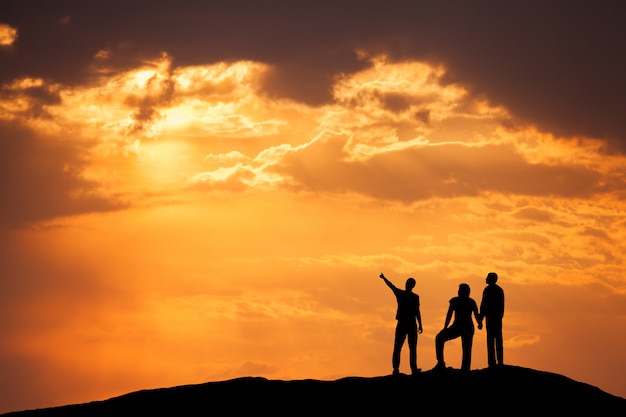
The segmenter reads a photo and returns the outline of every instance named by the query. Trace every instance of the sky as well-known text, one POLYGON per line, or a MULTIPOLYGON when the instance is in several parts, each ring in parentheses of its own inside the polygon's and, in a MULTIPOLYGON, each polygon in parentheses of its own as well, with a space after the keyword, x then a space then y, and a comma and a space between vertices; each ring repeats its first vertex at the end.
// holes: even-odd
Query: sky
MULTIPOLYGON (((622 119, 626 106, 626 12, 620 1, 261 1, 66 1, 5 0, 0 3, 0 338, 0 413, 105 399, 133 391, 254 376, 285 380, 390 375, 396 300, 379 276, 382 272, 399 287, 414 276, 425 330, 418 339, 418 366, 426 371, 436 365, 434 336, 443 328, 449 299, 456 295, 459 283, 468 283, 479 304, 487 272, 496 271, 507 301, 503 329, 505 364, 558 373, 626 398, 626 262, 626 125, 622 119)), ((487 367, 485 331, 475 330, 472 370, 487 367)), ((447 366, 460 368, 460 340, 445 344, 447 366)), ((408 348, 404 347, 400 371, 408 373, 408 348)))

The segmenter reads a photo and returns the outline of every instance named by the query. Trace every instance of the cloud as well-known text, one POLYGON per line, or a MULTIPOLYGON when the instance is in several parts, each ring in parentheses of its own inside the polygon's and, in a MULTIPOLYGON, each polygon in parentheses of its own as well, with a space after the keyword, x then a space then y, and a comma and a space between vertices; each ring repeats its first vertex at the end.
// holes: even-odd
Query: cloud
POLYGON ((534 222, 549 222, 553 220, 553 215, 548 211, 530 207, 526 207, 519 210, 513 215, 517 218, 534 222))
MULTIPOLYGON (((368 65, 357 56, 356 51, 384 52, 397 59, 424 60, 449 68, 445 80, 462 85, 474 96, 485 97, 491 104, 506 106, 514 116, 561 136, 588 136, 606 139, 621 151, 626 132, 621 115, 626 88, 622 74, 626 71, 626 59, 621 52, 626 30, 620 19, 621 3, 613 2, 596 5, 575 1, 470 4, 460 0, 446 3, 391 1, 364 5, 360 2, 318 2, 296 5, 283 0, 264 3, 242 1, 194 3, 182 8, 172 8, 168 1, 132 2, 115 1, 100 5, 69 3, 42 4, 36 9, 17 3, 5 14, 6 23, 29 35, 20 41, 20 54, 0 63, 0 80, 14 79, 26 73, 36 77, 51 78, 67 84, 84 82, 97 51, 110 50, 110 70, 124 70, 147 58, 166 51, 174 58, 175 66, 202 65, 221 61, 252 60, 270 65, 262 90, 271 96, 286 97, 315 105, 332 101, 332 85, 338 76, 358 72, 368 65), (58 25, 65 16, 71 16, 71 24, 58 25)), ((400 102, 390 99, 389 106, 398 106, 400 102)))
POLYGON ((253 170, 239 164, 235 166, 227 168, 219 168, 213 171, 201 173, 193 176, 189 181, 189 185, 192 189, 207 190, 244 191, 248 189, 251 181, 255 178, 255 174, 253 170))
POLYGON ((261 363, 247 361, 241 365, 235 372, 237 375, 246 376, 251 376, 262 375, 267 376, 275 374, 277 371, 277 367, 261 363))
POLYGON ((274 69, 267 76, 265 89, 268 94, 283 96, 318 105, 332 99, 330 86, 337 75, 356 72, 366 66, 354 53, 363 49, 389 53, 395 57, 443 63, 449 70, 447 79, 466 86, 472 94, 486 96, 492 103, 506 106, 515 115, 563 136, 584 135, 619 140, 625 133, 619 109, 626 91, 622 75, 626 68, 626 59, 619 52, 626 34, 619 18, 621 6, 618 1, 596 6, 580 2, 530 2, 511 4, 468 4, 460 0, 447 4, 395 1, 364 6, 358 2, 318 2, 297 6, 285 1, 272 1, 261 6, 251 1, 197 3, 184 8, 170 8, 167 2, 113 2, 106 5, 53 4, 27 10, 25 5, 15 5, 6 18, 8 23, 32 34, 19 45, 37 60, 21 56, 9 67, 3 65, 0 76, 5 79, 27 71, 69 82, 82 79, 96 51, 111 47, 121 54, 116 67, 125 68, 138 60, 167 50, 179 65, 205 64, 225 60, 251 59, 269 64, 274 69), (72 16, 72 25, 59 26, 57 21, 67 15, 72 16), (164 23, 170 30, 162 30, 164 23))
POLYGON ((323 138, 288 154, 274 169, 289 178, 288 185, 309 190, 322 190, 338 192, 356 192, 377 198, 409 202, 434 197, 445 197, 476 196, 483 192, 512 193, 526 195, 544 196, 555 195, 570 197, 588 197, 601 190, 595 187, 601 175, 582 167, 552 166, 528 163, 510 146, 501 145, 469 146, 454 144, 416 147, 378 154, 365 161, 345 161, 347 138, 339 136, 323 138))
POLYGON ((68 142, 45 136, 14 122, 0 120, 0 195, 3 201, 11 203, 0 206, 0 225, 17 226, 61 216, 72 215, 90 212, 107 211, 121 209, 122 204, 102 196, 99 192, 99 184, 82 178, 81 172, 85 165, 80 148, 68 142))
POLYGON ((609 235, 606 231, 596 228, 590 227, 586 227, 580 234, 584 236, 588 236, 594 238, 595 238, 609 242, 611 241, 611 239, 609 235))
MULTIPOLYGON (((442 84, 446 69, 417 62, 394 62, 383 56, 369 57, 370 68, 337 80, 333 88, 336 103, 314 109, 309 108, 296 117, 314 117, 318 122, 305 132, 311 139, 301 144, 290 133, 290 124, 298 124, 298 119, 280 119, 287 104, 270 106, 263 95, 248 101, 271 109, 258 124, 275 120, 286 143, 265 148, 254 157, 234 158, 233 153, 212 154, 204 160, 213 168, 191 177, 190 184, 196 188, 243 191, 251 187, 278 187, 316 192, 355 193, 383 200, 387 199, 409 203, 433 197, 451 198, 494 193, 528 196, 557 196, 578 199, 623 189, 618 167, 620 158, 604 159, 596 141, 577 139, 566 140, 522 125, 514 125, 507 111, 470 96, 466 90, 457 85, 442 84)), ((244 133, 249 109, 239 103, 224 114, 231 119, 237 118, 236 128, 244 133)), ((518 212, 518 217, 538 220, 536 208, 518 212)), ((205 127, 215 135, 222 135, 222 127, 205 127)), ((543 212, 543 220, 549 221, 551 214, 543 212)), ((184 79, 185 70, 181 69, 179 80, 184 79)), ((257 129, 257 136, 262 136, 264 131, 257 129)))
POLYGON ((517 335, 510 338, 505 342, 507 348, 513 348, 511 349, 519 348, 530 345, 534 345, 540 342, 541 339, 539 335, 517 335))
POLYGON ((51 116, 47 110, 47 106, 61 104, 60 91, 60 86, 53 84, 46 84, 44 80, 26 77, 15 81, 0 88, 1 95, 0 104, 0 110, 14 116, 20 116, 30 118, 44 117, 48 118, 51 116))
MULTIPOLYGON (((4 86, 3 110, 13 117, 52 123, 59 134, 65 129, 81 130, 81 135, 98 137, 98 146, 73 144, 75 155, 86 146, 92 146, 95 153, 125 153, 129 148, 139 155, 143 150, 142 139, 168 134, 172 145, 160 151, 160 158, 167 159, 167 152, 179 137, 241 138, 268 138, 257 154, 255 158, 226 146, 226 153, 212 152, 204 160, 205 168, 189 174, 187 186, 194 189, 240 192, 253 188, 302 190, 343 194, 354 193, 378 199, 410 203, 434 197, 451 198, 494 193, 539 196, 587 197, 623 187, 619 175, 605 175, 618 166, 616 157, 605 167, 601 167, 597 142, 580 140, 575 144, 520 125, 511 125, 513 119, 504 108, 491 106, 481 98, 472 97, 461 85, 444 83, 446 68, 413 61, 393 61, 387 56, 361 53, 360 57, 370 65, 361 71, 338 78, 332 86, 335 103, 315 108, 287 100, 273 100, 258 89, 269 67, 255 62, 221 63, 209 66, 172 67, 172 58, 166 53, 133 69, 110 76, 99 76, 89 85, 76 88, 49 83, 39 78, 22 78, 4 86), (304 126, 303 119, 308 119, 308 129, 296 131, 292 126, 304 126)), ((96 182, 74 186, 73 194, 97 198, 96 182)), ((61 166, 74 168, 73 178, 78 178, 87 167, 85 162, 76 160, 61 166)), ((92 201, 93 207, 108 210, 115 206, 99 205, 92 201)), ((199 140, 193 140, 193 148, 200 152, 199 140)), ((48 143, 71 143, 57 139, 48 143)))
POLYGON ((6 24, 0 24, 0 47, 4 47, 13 45, 17 38, 17 29, 6 24))

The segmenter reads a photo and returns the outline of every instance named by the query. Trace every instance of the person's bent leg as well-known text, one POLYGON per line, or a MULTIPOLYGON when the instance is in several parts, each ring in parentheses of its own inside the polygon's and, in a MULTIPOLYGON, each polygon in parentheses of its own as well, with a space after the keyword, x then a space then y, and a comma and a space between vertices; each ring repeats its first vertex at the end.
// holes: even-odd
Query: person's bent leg
POLYGON ((436 368, 445 368, 444 353, 444 345, 446 341, 459 337, 451 326, 440 331, 437 335, 435 339, 436 347, 436 353, 437 363, 436 368))

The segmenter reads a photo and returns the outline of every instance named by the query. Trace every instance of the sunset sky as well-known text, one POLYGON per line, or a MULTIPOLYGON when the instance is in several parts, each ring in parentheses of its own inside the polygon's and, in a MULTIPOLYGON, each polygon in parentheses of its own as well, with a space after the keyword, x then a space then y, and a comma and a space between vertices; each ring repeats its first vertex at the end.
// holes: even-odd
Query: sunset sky
MULTIPOLYGON (((137 390, 256 376, 281 380, 390 375, 396 300, 378 275, 382 272, 398 286, 415 276, 424 326, 418 342, 418 366, 427 371, 435 365, 434 337, 443 326, 449 300, 466 281, 478 303, 489 271, 496 271, 506 295, 504 326, 505 363, 560 374, 626 398, 626 34, 626 10, 621 1, 239 1, 57 1, 2 0, 0 8, 0 412, 100 400, 137 390)), ((475 330, 472 370, 486 368, 485 331, 475 330)), ((460 368, 460 340, 446 343, 446 364, 460 368)), ((409 373, 408 349, 404 347, 400 371, 409 373)))

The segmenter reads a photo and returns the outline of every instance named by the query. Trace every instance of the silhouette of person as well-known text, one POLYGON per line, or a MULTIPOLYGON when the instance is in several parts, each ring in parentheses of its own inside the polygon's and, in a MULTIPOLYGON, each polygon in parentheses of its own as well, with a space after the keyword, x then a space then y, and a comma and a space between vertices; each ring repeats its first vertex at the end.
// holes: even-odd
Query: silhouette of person
POLYGON ((410 365, 412 374, 416 374, 421 371, 417 366, 417 342, 418 334, 423 332, 420 308, 419 296, 412 291, 415 286, 416 282, 414 278, 407 278, 404 291, 392 284, 381 272, 380 276, 393 292, 397 301, 397 306, 396 319, 397 321, 392 359, 393 373, 395 375, 399 374, 400 358, 400 354, 405 340, 408 338, 408 343, 410 354, 410 365))
POLYGON ((495 272, 489 272, 486 278, 486 286, 483 292, 482 299, 480 306, 480 317, 486 319, 485 328, 486 326, 488 366, 491 368, 497 365, 503 365, 503 350, 502 321, 504 313, 504 290, 497 284, 498 276, 495 272))
POLYGON ((465 283, 459 284, 458 296, 450 299, 449 306, 446 317, 444 327, 436 336, 436 350, 437 364, 434 369, 445 369, 444 352, 444 342, 461 337, 462 347, 462 370, 470 371, 472 347, 474 331, 474 325, 472 319, 472 312, 478 324, 478 328, 482 330, 482 321, 480 318, 477 305, 474 299, 470 298, 470 286, 465 283), (454 312, 454 320, 451 326, 449 325, 454 312))

